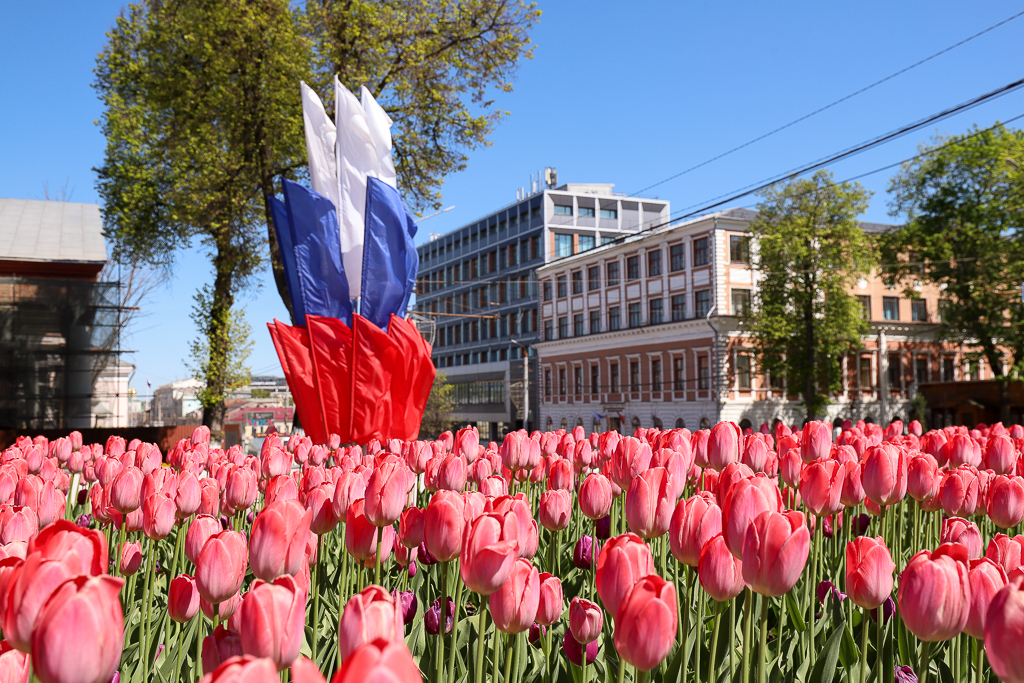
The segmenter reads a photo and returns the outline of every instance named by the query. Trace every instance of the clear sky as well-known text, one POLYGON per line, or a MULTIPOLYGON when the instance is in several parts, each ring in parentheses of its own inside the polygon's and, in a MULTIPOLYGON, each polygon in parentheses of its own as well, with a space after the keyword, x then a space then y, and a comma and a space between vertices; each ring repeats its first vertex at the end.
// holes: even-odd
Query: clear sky
MULTIPOLYGON (((514 92, 499 96, 500 105, 511 113, 494 134, 491 146, 471 152, 467 170, 445 180, 443 205, 457 208, 422 224, 420 236, 451 230, 515 199, 515 193, 540 167, 555 166, 561 182, 612 182, 620 192, 635 192, 780 126, 949 46, 1024 9, 1024 2, 929 2, 791 3, 583 2, 540 2, 544 14, 534 34, 535 58, 521 64, 514 92)), ((4 94, 0 113, 0 197, 38 198, 67 184, 72 201, 98 202, 93 167, 101 165, 104 142, 95 123, 102 111, 91 85, 95 58, 123 2, 38 0, 0 3, 0 71, 4 94)), ((674 214, 928 116, 1023 77, 1024 16, 933 60, 766 140, 653 189, 646 194, 670 200, 674 214)), ((188 375, 184 362, 195 330, 189 318, 192 293, 211 277, 207 262, 199 251, 180 254, 173 280, 152 295, 124 344, 138 368, 132 384, 145 395, 147 378, 154 387, 188 375)), ((937 133, 958 133, 1024 114, 1024 91, 1019 91, 831 167, 840 180, 913 156, 917 145, 937 133)), ((242 297, 257 342, 250 362, 254 373, 282 374, 263 323, 287 315, 266 272, 261 286, 242 297)), ((887 221, 887 171, 860 180, 875 194, 865 220, 887 221)), ((733 205, 754 205, 750 197, 733 205)))

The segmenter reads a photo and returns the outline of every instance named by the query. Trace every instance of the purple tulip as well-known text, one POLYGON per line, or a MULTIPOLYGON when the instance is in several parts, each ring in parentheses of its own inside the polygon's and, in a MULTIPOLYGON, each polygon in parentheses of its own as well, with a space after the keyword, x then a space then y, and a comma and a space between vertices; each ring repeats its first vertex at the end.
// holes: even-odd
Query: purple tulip
POLYGON ((541 644, 542 639, 546 633, 546 628, 534 622, 529 629, 528 637, 528 641, 536 647, 541 647, 542 643, 541 644))
POLYGON ((611 534, 611 514, 599 519, 595 521, 596 529, 596 535, 599 540, 606 540, 610 538, 611 534))
POLYGON ((401 606, 404 624, 408 625, 412 623, 417 613, 418 603, 415 593, 411 591, 403 591, 393 590, 391 594, 393 599, 401 606))
MULTIPOLYGON (((438 635, 440 626, 440 599, 436 599, 429 610, 425 614, 424 620, 427 633, 431 635, 438 635)), ((447 615, 445 627, 445 633, 449 632, 453 629, 455 608, 454 602, 451 598, 447 598, 447 615)))
POLYGON ((918 683, 918 678, 916 674, 910 666, 905 665, 903 666, 895 666, 894 669, 895 681, 898 683, 918 683))
MULTIPOLYGON (((895 603, 891 597, 888 597, 882 606, 883 612, 883 623, 887 623, 893 615, 895 611, 895 603)), ((873 621, 877 621, 877 609, 871 609, 869 613, 873 621)))
MULTIPOLYGON (((589 569, 592 565, 595 550, 592 536, 584 535, 578 540, 575 546, 573 554, 573 562, 575 567, 582 569, 589 569)), ((595 551, 600 552, 600 546, 598 546, 595 551)))
POLYGON ((420 562, 427 566, 433 565, 437 562, 436 558, 430 553, 426 546, 425 542, 422 542, 418 547, 417 556, 420 562))
POLYGON ((408 566, 408 575, 410 579, 415 577, 418 570, 416 561, 411 561, 408 566))
MULTIPOLYGON (((569 661, 578 666, 582 666, 583 648, 573 637, 570 630, 566 629, 565 636, 563 639, 562 649, 569 661)), ((594 640, 586 645, 586 653, 587 663, 591 664, 596 660, 599 650, 598 640, 594 640)))
POLYGON ((92 521, 92 514, 83 514, 77 517, 76 523, 79 527, 88 528, 92 521))
POLYGON ((831 594, 834 600, 841 602, 846 599, 847 595, 838 590, 838 589, 831 581, 823 580, 817 585, 817 595, 819 603, 824 603, 826 597, 831 594))

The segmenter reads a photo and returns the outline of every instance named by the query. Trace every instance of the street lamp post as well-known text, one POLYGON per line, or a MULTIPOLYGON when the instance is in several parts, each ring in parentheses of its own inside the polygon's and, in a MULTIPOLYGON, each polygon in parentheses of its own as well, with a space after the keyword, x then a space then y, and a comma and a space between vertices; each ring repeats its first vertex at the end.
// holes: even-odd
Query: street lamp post
POLYGON ((523 371, 524 378, 523 383, 524 390, 523 397, 523 427, 528 433, 529 431, 529 347, 521 343, 514 339, 511 339, 512 342, 523 349, 525 353, 523 360, 524 364, 523 371))

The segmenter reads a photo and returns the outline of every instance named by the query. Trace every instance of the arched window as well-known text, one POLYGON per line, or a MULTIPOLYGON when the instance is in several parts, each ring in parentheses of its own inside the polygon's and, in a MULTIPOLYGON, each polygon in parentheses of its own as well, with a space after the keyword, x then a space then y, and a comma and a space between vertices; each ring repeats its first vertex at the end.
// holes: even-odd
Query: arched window
POLYGON ((567 420, 564 416, 561 420, 560 427, 563 430, 567 430, 567 424, 568 426, 567 420))
POLYGON ((583 421, 582 417, 578 417, 576 421, 576 425, 579 426, 583 426, 583 421))
POLYGON ((710 429, 711 424, 707 417, 702 417, 700 421, 700 429, 710 429))
POLYGON ((660 431, 663 427, 662 421, 659 417, 655 416, 652 419, 652 426, 660 431))
POLYGON ((634 432, 641 427, 641 422, 639 418, 640 417, 634 416, 631 423, 633 428, 634 432))
POLYGON ((549 415, 546 422, 546 431, 552 431, 553 429, 553 421, 552 419, 549 415))
POLYGON ((592 420, 592 427, 591 432, 601 432, 601 421, 595 417, 592 420))
POLYGON ((685 422, 683 418, 677 418, 675 422, 675 426, 677 429, 681 429, 685 428, 685 422))
POLYGON ((749 419, 743 418, 739 424, 741 430, 744 430, 752 428, 752 424, 749 419))

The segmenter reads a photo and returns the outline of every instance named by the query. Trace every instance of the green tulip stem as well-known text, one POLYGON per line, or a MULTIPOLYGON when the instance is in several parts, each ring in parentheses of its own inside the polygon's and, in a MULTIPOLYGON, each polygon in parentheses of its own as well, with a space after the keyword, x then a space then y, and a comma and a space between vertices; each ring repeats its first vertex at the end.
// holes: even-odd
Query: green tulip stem
POLYGON ((769 596, 762 596, 761 600, 760 621, 760 630, 759 634, 760 638, 759 649, 758 674, 757 679, 758 683, 766 683, 766 659, 768 655, 767 648, 767 623, 769 596))
POLYGON ((174 680, 180 680, 180 675, 182 651, 182 640, 183 642, 181 624, 175 621, 175 638, 176 648, 175 671, 174 680))
POLYGON ((375 566, 374 583, 380 586, 381 557, 382 553, 383 532, 383 528, 379 528, 378 530, 377 549, 375 559, 375 566))
POLYGON ((195 670, 193 678, 198 681, 202 676, 201 656, 204 625, 204 618, 202 612, 200 611, 196 618, 198 618, 199 622, 197 626, 196 640, 195 659, 193 663, 195 670))
MULTIPOLYGON (((511 634, 506 634, 506 646, 503 682, 508 683, 510 680, 512 660, 513 658, 513 638, 511 634)), ((439 676, 438 681, 444 680, 439 676)))
POLYGON ((496 683, 498 674, 499 660, 498 656, 499 648, 499 642, 500 638, 498 634, 497 626, 495 624, 495 631, 492 640, 492 655, 491 678, 492 683, 496 683))
MULTIPOLYGON (((684 648, 682 660, 682 681, 687 681, 689 660, 685 650, 688 631, 689 611, 691 599, 692 572, 684 565, 683 571, 686 575, 685 586, 685 590, 682 594, 681 607, 682 617, 679 622, 680 626, 679 637, 680 647, 684 648)), ((678 574, 678 570, 680 565, 675 563, 676 573, 677 595, 679 592, 678 588, 680 583, 678 574)), ((695 652, 699 646, 699 637, 695 641, 695 652)), ((696 677, 699 679, 699 672, 696 677)))
POLYGON ((484 652, 486 645, 485 638, 487 619, 487 601, 485 596, 481 596, 480 603, 480 610, 478 626, 478 639, 476 651, 475 676, 476 683, 483 683, 484 669, 484 652))
POLYGON ((972 640, 975 648, 975 683, 982 683, 983 677, 982 671, 984 658, 984 652, 983 641, 979 640, 972 640))
POLYGON ((860 683, 866 683, 867 667, 867 656, 869 628, 869 618, 867 610, 863 610, 862 623, 860 662, 860 683))
POLYGON ((616 683, 624 683, 625 669, 626 661, 619 656, 619 661, 617 674, 616 679, 616 683))
POLYGON ((458 640, 459 620, 459 616, 462 594, 464 584, 457 575, 457 583, 456 596, 454 605, 455 611, 453 618, 452 643, 449 652, 448 669, 453 675, 456 670, 455 665, 455 659, 458 640))
MULTIPOLYGON (((708 678, 709 683, 715 683, 718 666, 716 666, 717 650, 722 608, 722 603, 715 601, 715 611, 709 663, 708 678)), ((699 682, 699 674, 694 680, 699 682)))
POLYGON ((741 683, 749 683, 750 663, 752 650, 751 643, 752 635, 751 631, 752 625, 753 597, 753 592, 748 586, 745 590, 744 603, 743 649, 742 651, 741 674, 741 683))
POLYGON ((736 609, 736 600, 734 598, 730 600, 729 610, 730 622, 730 629, 729 638, 730 642, 729 657, 729 679, 732 679, 735 669, 735 651, 736 617, 735 613, 736 609))
MULTIPOLYGON (((438 639, 437 662, 436 667, 437 671, 436 680, 441 681, 445 680, 443 675, 444 667, 444 642, 447 620, 447 574, 448 562, 441 562, 440 593, 440 623, 438 635, 438 639)), ((506 672, 506 682, 508 677, 506 672)))
POLYGON ((317 560, 313 567, 312 587, 313 591, 313 621, 311 650, 313 663, 317 663, 320 619, 320 590, 319 581, 321 558, 320 539, 318 535, 317 540, 317 560))
POLYGON ((918 668, 918 675, 920 683, 927 683, 929 664, 930 642, 922 640, 921 645, 918 668))

